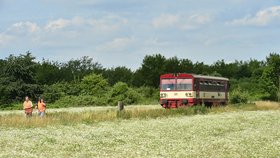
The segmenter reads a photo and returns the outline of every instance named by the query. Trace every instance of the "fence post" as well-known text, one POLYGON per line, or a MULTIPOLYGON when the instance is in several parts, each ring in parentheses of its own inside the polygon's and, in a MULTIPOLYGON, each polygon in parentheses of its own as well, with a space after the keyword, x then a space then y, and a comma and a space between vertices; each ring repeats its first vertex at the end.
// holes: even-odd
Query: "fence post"
POLYGON ((279 84, 278 87, 278 93, 277 91, 278 98, 278 102, 280 102, 280 72, 278 75, 279 80, 278 83, 279 84))
POLYGON ((118 110, 120 111, 124 110, 124 105, 122 101, 118 101, 118 110))

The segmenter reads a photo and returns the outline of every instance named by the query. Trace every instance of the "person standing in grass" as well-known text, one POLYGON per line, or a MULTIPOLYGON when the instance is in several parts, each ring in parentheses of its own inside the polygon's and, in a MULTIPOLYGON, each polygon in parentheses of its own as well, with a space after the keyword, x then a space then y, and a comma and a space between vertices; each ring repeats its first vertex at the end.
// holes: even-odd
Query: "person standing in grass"
POLYGON ((39 98, 39 100, 37 106, 38 110, 38 114, 40 117, 44 117, 46 108, 46 104, 42 98, 39 98))
POLYGON ((23 104, 23 108, 25 112, 26 116, 27 117, 31 117, 32 116, 33 108, 32 110, 33 105, 28 96, 27 97, 26 95, 25 100, 23 104))

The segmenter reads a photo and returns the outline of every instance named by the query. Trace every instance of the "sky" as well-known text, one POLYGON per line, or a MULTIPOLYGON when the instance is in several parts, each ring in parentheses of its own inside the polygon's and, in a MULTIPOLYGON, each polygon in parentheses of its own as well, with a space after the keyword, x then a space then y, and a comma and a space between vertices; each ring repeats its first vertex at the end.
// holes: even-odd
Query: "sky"
POLYGON ((126 66, 132 69, 138 69, 145 55, 159 53, 167 57, 174 57, 185 58, 210 64, 223 58, 226 62, 232 62, 236 60, 245 60, 254 59, 263 60, 271 52, 280 53, 280 0, 274 0, 32 0, 0 0, 0 58, 5 58, 11 54, 18 55, 30 51, 40 62, 43 58, 58 61, 66 61, 84 56, 89 56, 106 67, 126 66))

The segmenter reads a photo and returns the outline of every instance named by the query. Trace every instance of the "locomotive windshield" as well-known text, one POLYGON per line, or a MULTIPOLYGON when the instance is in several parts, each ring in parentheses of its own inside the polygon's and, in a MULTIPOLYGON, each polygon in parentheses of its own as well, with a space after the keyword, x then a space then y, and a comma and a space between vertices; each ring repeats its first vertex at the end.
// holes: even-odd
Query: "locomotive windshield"
POLYGON ((177 88, 175 89, 180 90, 192 90, 192 79, 177 79, 177 88))
POLYGON ((176 79, 175 78, 173 79, 162 79, 161 82, 161 89, 164 90, 192 90, 192 79, 178 78, 176 83, 176 79))
POLYGON ((161 89, 164 90, 175 90, 176 79, 175 81, 175 79, 162 79, 161 82, 161 89))

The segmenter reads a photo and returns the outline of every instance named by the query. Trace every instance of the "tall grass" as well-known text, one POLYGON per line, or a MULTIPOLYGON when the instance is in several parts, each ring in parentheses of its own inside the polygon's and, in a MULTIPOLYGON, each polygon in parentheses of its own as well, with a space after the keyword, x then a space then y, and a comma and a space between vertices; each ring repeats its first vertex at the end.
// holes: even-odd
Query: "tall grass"
POLYGON ((192 115, 202 113, 200 114, 206 113, 206 108, 201 106, 200 107, 196 107, 176 109, 153 109, 145 108, 129 109, 122 111, 118 111, 113 109, 109 109, 104 111, 85 111, 76 113, 74 112, 53 112, 48 114, 43 118, 37 117, 36 115, 30 118, 27 118, 22 115, 14 114, 0 115, 0 126, 11 127, 42 127, 50 125, 59 125, 57 124, 66 125, 72 125, 80 123, 89 124, 106 121, 113 121, 125 119, 130 119, 134 118, 141 119, 155 118, 172 116, 185 115, 192 115))
POLYGON ((81 123, 85 124, 89 124, 107 121, 115 121, 127 119, 142 119, 159 118, 177 116, 193 115, 200 114, 219 113, 237 111, 245 111, 268 110, 280 110, 280 104, 265 104, 258 103, 254 104, 231 105, 222 107, 214 107, 209 109, 204 106, 198 106, 182 108, 175 109, 147 108, 146 107, 140 108, 141 107, 133 108, 128 108, 123 111, 118 111, 112 108, 108 108, 104 110, 86 111, 76 112, 70 112, 62 111, 47 113, 46 117, 42 118, 35 116, 30 118, 26 118, 22 115, 16 114, 12 114, 0 115, 0 126, 9 127, 22 127, 26 128, 33 127, 41 127, 55 125, 73 125, 81 123))

